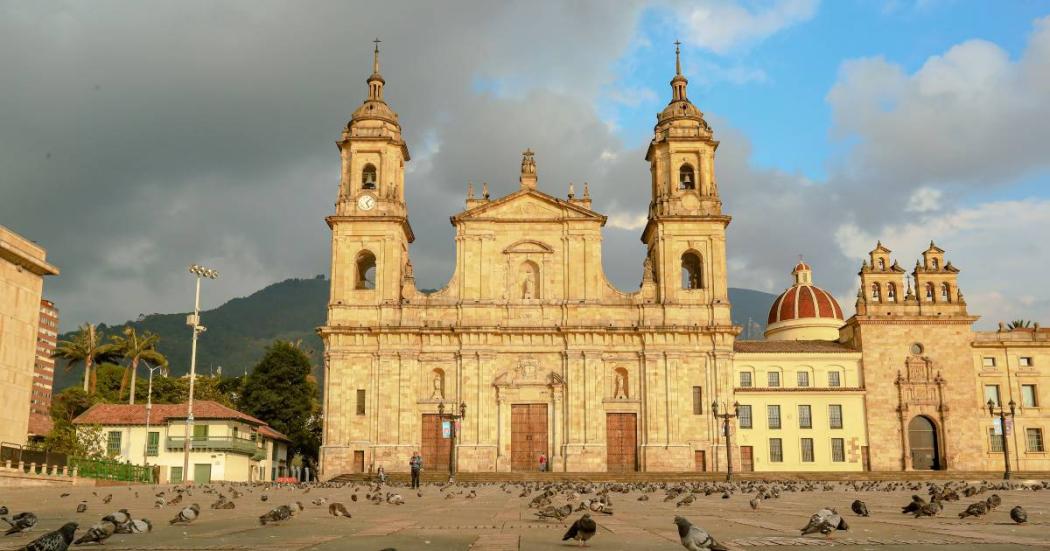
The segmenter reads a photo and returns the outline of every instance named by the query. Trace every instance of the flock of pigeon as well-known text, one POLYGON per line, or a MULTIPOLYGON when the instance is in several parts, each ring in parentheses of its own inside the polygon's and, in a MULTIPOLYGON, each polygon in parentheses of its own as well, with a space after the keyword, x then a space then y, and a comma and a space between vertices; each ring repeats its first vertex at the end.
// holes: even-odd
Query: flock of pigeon
MULTIPOLYGON (((1040 491, 1050 489, 1050 482, 1021 483, 911 482, 856 481, 832 483, 804 481, 744 481, 732 483, 696 482, 664 483, 595 483, 565 481, 561 482, 508 482, 496 485, 504 493, 529 500, 528 506, 539 520, 564 521, 577 512, 583 513, 569 527, 562 539, 584 545, 597 534, 598 524, 591 515, 614 515, 613 496, 617 494, 640 493, 638 501, 646 502, 662 493, 664 502, 674 502, 676 508, 688 507, 700 496, 718 495, 725 500, 736 494, 749 497, 750 509, 757 511, 765 501, 778 499, 785 493, 828 492, 838 489, 847 492, 865 492, 926 491, 926 498, 916 493, 900 512, 917 518, 937 516, 944 511, 946 504, 964 500, 973 500, 958 513, 959 519, 978 518, 991 514, 1002 506, 1001 492, 1012 490, 1040 491)), ((217 496, 211 509, 235 509, 237 499, 261 489, 260 502, 269 502, 269 491, 279 488, 302 490, 302 500, 315 488, 333 488, 351 491, 349 501, 397 506, 406 504, 397 484, 324 483, 308 485, 248 485, 231 483, 223 486, 206 485, 196 488, 173 487, 155 493, 154 507, 179 506, 196 491, 200 494, 217 496)), ((142 534, 151 532, 154 526, 147 518, 134 518, 126 508, 104 515, 77 538, 78 523, 70 522, 29 542, 21 551, 66 551, 70 545, 101 544, 115 534, 142 534)), ((682 546, 689 551, 726 550, 707 530, 680 516, 675 516, 673 522, 677 528, 682 546)), ((829 537, 835 532, 849 529, 847 521, 835 508, 825 506, 812 515, 800 535, 819 534, 829 537)), ((287 522, 306 510, 301 500, 274 507, 258 517, 261 525, 287 522)), ((0 506, 0 519, 9 524, 5 535, 22 533, 36 526, 38 518, 32 511, 10 515, 7 507, 0 506)), ((478 487, 494 485, 481 483, 463 484, 440 484, 437 491, 447 499, 476 499, 478 487)), ((179 509, 168 524, 191 524, 201 516, 201 507, 197 502, 179 509)), ((353 518, 345 504, 319 497, 309 502, 316 507, 327 506, 332 517, 353 518)), ((1019 505, 1009 509, 1009 518, 1018 525, 1028 522, 1026 511, 1019 505)), ((849 509, 860 518, 871 515, 866 503, 856 498, 849 509)), ((76 508, 77 513, 86 513, 89 504, 84 499, 76 508)), ((100 499, 105 506, 114 498, 112 493, 100 499)), ((423 491, 417 488, 416 497, 423 498, 423 491)), ((129 487, 137 498, 139 492, 129 487)))

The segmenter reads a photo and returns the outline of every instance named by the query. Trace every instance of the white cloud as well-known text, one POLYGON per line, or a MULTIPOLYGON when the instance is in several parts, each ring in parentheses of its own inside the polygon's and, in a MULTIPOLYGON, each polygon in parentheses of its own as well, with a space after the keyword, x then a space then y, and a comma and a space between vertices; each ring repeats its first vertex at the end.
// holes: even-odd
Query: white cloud
POLYGON ((935 210, 940 207, 943 194, 940 190, 933 188, 924 186, 917 189, 912 193, 905 208, 908 212, 917 212, 921 213, 935 210))
POLYGON ((647 215, 644 213, 628 213, 619 212, 608 215, 607 226, 611 228, 630 230, 638 230, 644 228, 647 222, 647 215))
POLYGON ((725 55, 734 49, 756 43, 783 29, 809 20, 815 15, 819 4, 819 0, 774 0, 759 8, 751 9, 741 3, 710 0, 690 4, 682 6, 681 10, 686 29, 685 42, 725 55))

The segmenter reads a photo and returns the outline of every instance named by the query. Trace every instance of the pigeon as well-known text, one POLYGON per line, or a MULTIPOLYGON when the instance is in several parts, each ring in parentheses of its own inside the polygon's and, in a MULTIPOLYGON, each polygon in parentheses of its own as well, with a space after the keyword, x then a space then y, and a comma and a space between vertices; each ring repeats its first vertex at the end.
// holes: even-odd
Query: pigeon
POLYGON ((30 512, 23 512, 14 516, 9 520, 5 519, 10 524, 10 528, 5 533, 5 535, 9 535, 21 532, 36 525, 37 521, 37 518, 35 514, 30 512))
POLYGON ((86 501, 82 501, 82 502, 78 504, 76 511, 78 513, 82 513, 86 512, 87 508, 87 503, 86 501))
POLYGON ((117 533, 123 534, 130 533, 130 526, 132 518, 126 509, 121 509, 102 518, 102 521, 107 521, 113 523, 117 533))
POLYGON ((218 502, 212 505, 212 508, 216 509, 225 510, 235 509, 236 507, 234 501, 224 501, 222 502, 218 502))
POLYGON ((169 521, 169 524, 182 523, 190 523, 197 519, 200 513, 200 508, 198 504, 194 503, 188 507, 181 509, 174 518, 169 521))
POLYGON ((534 514, 541 519, 554 519, 560 521, 567 517, 572 511, 572 506, 568 504, 562 507, 549 506, 541 509, 534 514))
POLYGON ((133 519, 130 524, 131 533, 148 533, 152 531, 152 523, 147 519, 133 519))
POLYGON ((970 505, 963 511, 959 513, 959 519, 970 517, 980 517, 986 514, 988 511, 987 505, 985 501, 979 501, 970 505))
POLYGON ((757 511, 759 507, 760 503, 760 499, 756 496, 749 500, 749 503, 750 507, 753 511, 757 511))
POLYGON ((0 506, 0 516, 5 516, 9 513, 9 509, 5 506, 0 506))
POLYGON ((986 502, 989 512, 1001 505, 1002 501, 998 494, 993 494, 987 498, 986 502))
POLYGON ((292 511, 290 507, 286 505, 282 505, 267 512, 259 517, 260 524, 265 525, 269 523, 284 521, 292 517, 292 511))
POLYGON ((88 529, 86 533, 74 541, 74 545, 79 545, 87 543, 95 543, 102 544, 117 531, 117 526, 111 521, 104 520, 88 529))
POLYGON ((103 504, 107 504, 111 502, 113 497, 113 493, 106 495, 102 500, 103 504))
POLYGON ((562 541, 573 539, 578 541, 580 545, 586 545, 586 541, 595 535, 597 528, 596 522, 591 519, 590 514, 586 513, 573 523, 563 537, 562 541))
POLYGON ((673 521, 677 526, 682 546, 689 551, 700 551, 704 550, 721 551, 728 551, 728 548, 719 543, 707 532, 703 529, 691 524, 690 521, 680 516, 676 516, 673 521))
POLYGON ((351 495, 351 500, 352 502, 356 502, 358 501, 358 497, 356 493, 351 495))
POLYGON ((914 517, 917 518, 925 516, 936 516, 943 508, 942 502, 938 500, 932 500, 927 504, 923 505, 914 512, 914 517))
POLYGON ((260 500, 263 502, 269 501, 268 500, 268 495, 264 494, 260 496, 260 500))
POLYGON ((913 495, 912 500, 909 504, 903 507, 901 512, 904 514, 910 513, 914 513, 928 503, 918 495, 913 495))
POLYGON ((849 528, 844 519, 839 515, 835 509, 827 508, 823 508, 811 516, 808 524, 801 529, 801 535, 805 535, 818 532, 830 538, 831 533, 836 530, 848 530, 849 528))
POLYGON ((48 533, 32 541, 18 551, 66 551, 73 540, 78 526, 77 523, 69 522, 64 525, 59 529, 48 533))
POLYGON ((343 504, 338 502, 335 502, 329 505, 329 513, 333 516, 351 518, 352 515, 350 513, 343 504))
POLYGON ((1023 524, 1027 522, 1027 514, 1025 510, 1020 506, 1014 506, 1010 511, 1010 517, 1014 522, 1019 524, 1023 524))
POLYGON ((865 517, 869 517, 869 512, 867 507, 865 503, 858 499, 859 500, 854 500, 851 506, 852 511, 859 516, 865 517))

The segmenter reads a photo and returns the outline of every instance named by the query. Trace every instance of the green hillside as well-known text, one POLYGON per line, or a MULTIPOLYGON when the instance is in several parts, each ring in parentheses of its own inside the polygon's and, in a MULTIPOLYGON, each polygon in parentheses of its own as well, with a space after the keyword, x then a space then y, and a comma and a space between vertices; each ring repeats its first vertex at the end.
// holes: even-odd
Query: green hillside
MULTIPOLYGON (((209 374, 221 366, 224 375, 240 375, 258 361, 267 345, 275 339, 299 340, 316 365, 320 365, 323 346, 314 329, 325 322, 330 281, 321 276, 311 279, 290 279, 269 286, 246 297, 234 299, 213 310, 202 311, 201 319, 207 330, 198 341, 198 372, 209 374)), ((155 314, 115 326, 101 326, 107 335, 116 334, 124 325, 132 325, 138 332, 149 331, 162 336, 158 349, 170 359, 172 375, 184 375, 189 369, 191 331, 185 323, 187 313, 155 314)), ((729 293, 733 308, 733 322, 746 328, 741 338, 761 338, 768 310, 776 296, 759 291, 730 288, 729 293)), ((79 366, 71 371, 57 369, 55 390, 81 384, 83 372, 79 366)), ((70 333, 58 337, 63 340, 70 338, 70 333)))

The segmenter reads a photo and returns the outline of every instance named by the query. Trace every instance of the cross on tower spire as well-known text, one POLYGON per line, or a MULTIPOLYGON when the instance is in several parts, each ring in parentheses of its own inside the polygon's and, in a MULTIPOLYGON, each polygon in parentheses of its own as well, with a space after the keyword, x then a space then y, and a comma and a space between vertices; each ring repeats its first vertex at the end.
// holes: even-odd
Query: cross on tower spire
POLYGON ((379 71, 379 45, 382 41, 377 38, 373 40, 375 46, 374 51, 373 72, 368 80, 369 88, 369 100, 382 101, 382 87, 385 82, 379 71))
POLYGON ((680 46, 681 42, 677 40, 674 43, 676 47, 675 51, 676 57, 676 75, 681 75, 680 54, 680 46))

